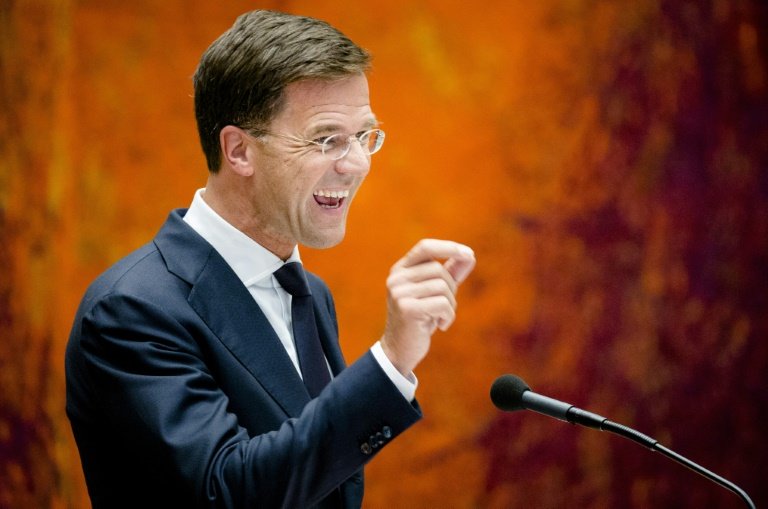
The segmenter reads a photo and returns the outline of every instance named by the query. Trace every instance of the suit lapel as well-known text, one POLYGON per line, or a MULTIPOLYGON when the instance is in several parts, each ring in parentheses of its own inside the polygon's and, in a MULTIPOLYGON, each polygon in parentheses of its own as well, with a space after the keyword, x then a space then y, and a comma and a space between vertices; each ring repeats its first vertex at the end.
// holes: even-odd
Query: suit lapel
POLYGON ((189 296, 189 303, 218 337, 286 411, 291 416, 298 416, 304 406, 309 400, 309 396, 294 366, 272 327, 246 288, 216 251, 212 250, 211 257, 189 296))
POLYGON ((309 400, 309 396, 293 364, 268 321, 246 288, 220 255, 203 239, 183 221, 183 211, 174 211, 154 241, 163 255, 169 269, 193 285, 188 302, 210 329, 286 412, 290 416, 298 416, 309 400))

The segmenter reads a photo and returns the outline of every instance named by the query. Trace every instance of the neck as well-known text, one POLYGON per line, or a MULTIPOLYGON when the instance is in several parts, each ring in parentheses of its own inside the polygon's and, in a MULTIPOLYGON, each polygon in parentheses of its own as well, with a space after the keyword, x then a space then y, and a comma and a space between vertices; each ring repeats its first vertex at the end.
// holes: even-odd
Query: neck
POLYGON ((248 201, 241 192, 242 186, 227 186, 214 175, 210 175, 202 196, 207 205, 226 221, 256 242, 283 260, 287 260, 292 254, 296 244, 278 233, 274 232, 260 221, 258 215, 254 213, 248 201))

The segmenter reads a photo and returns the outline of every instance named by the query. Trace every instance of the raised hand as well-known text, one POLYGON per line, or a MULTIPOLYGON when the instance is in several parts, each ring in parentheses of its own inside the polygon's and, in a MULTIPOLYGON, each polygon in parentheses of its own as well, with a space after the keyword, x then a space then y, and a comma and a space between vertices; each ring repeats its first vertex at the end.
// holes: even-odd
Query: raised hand
POLYGON ((459 285, 471 272, 475 265, 474 253, 469 247, 452 241, 432 239, 424 239, 417 243, 406 255, 393 265, 387 280, 388 298, 388 310, 386 327, 381 342, 384 352, 393 364, 406 377, 426 355, 430 347, 432 335, 436 329, 447 330, 455 319, 457 306, 456 293, 459 285))

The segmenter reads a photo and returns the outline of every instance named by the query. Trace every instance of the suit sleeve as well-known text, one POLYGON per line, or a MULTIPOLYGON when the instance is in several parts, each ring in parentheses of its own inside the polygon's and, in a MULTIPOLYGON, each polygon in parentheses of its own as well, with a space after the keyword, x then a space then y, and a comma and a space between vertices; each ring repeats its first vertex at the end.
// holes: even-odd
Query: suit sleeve
POLYGON ((307 507, 315 504, 357 471, 387 443, 419 419, 421 414, 417 404, 409 404, 392 384, 369 352, 338 375, 317 398, 306 405, 299 417, 286 420, 278 429, 251 438, 228 408, 228 397, 217 385, 204 360, 205 354, 186 324, 173 317, 159 305, 133 297, 110 295, 97 302, 82 318, 80 341, 85 377, 103 400, 98 403, 114 428, 115 440, 128 439, 138 448, 144 448, 157 462, 152 468, 187 487, 205 507, 307 507))

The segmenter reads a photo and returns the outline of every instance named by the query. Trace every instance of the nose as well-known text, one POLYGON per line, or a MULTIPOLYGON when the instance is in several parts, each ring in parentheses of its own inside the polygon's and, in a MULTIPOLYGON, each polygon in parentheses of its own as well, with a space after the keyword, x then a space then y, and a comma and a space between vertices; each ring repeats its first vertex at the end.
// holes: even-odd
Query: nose
POLYGON ((371 155, 364 149, 359 140, 355 139, 351 143, 348 153, 343 157, 336 161, 336 171, 340 173, 365 174, 369 171, 371 155))

